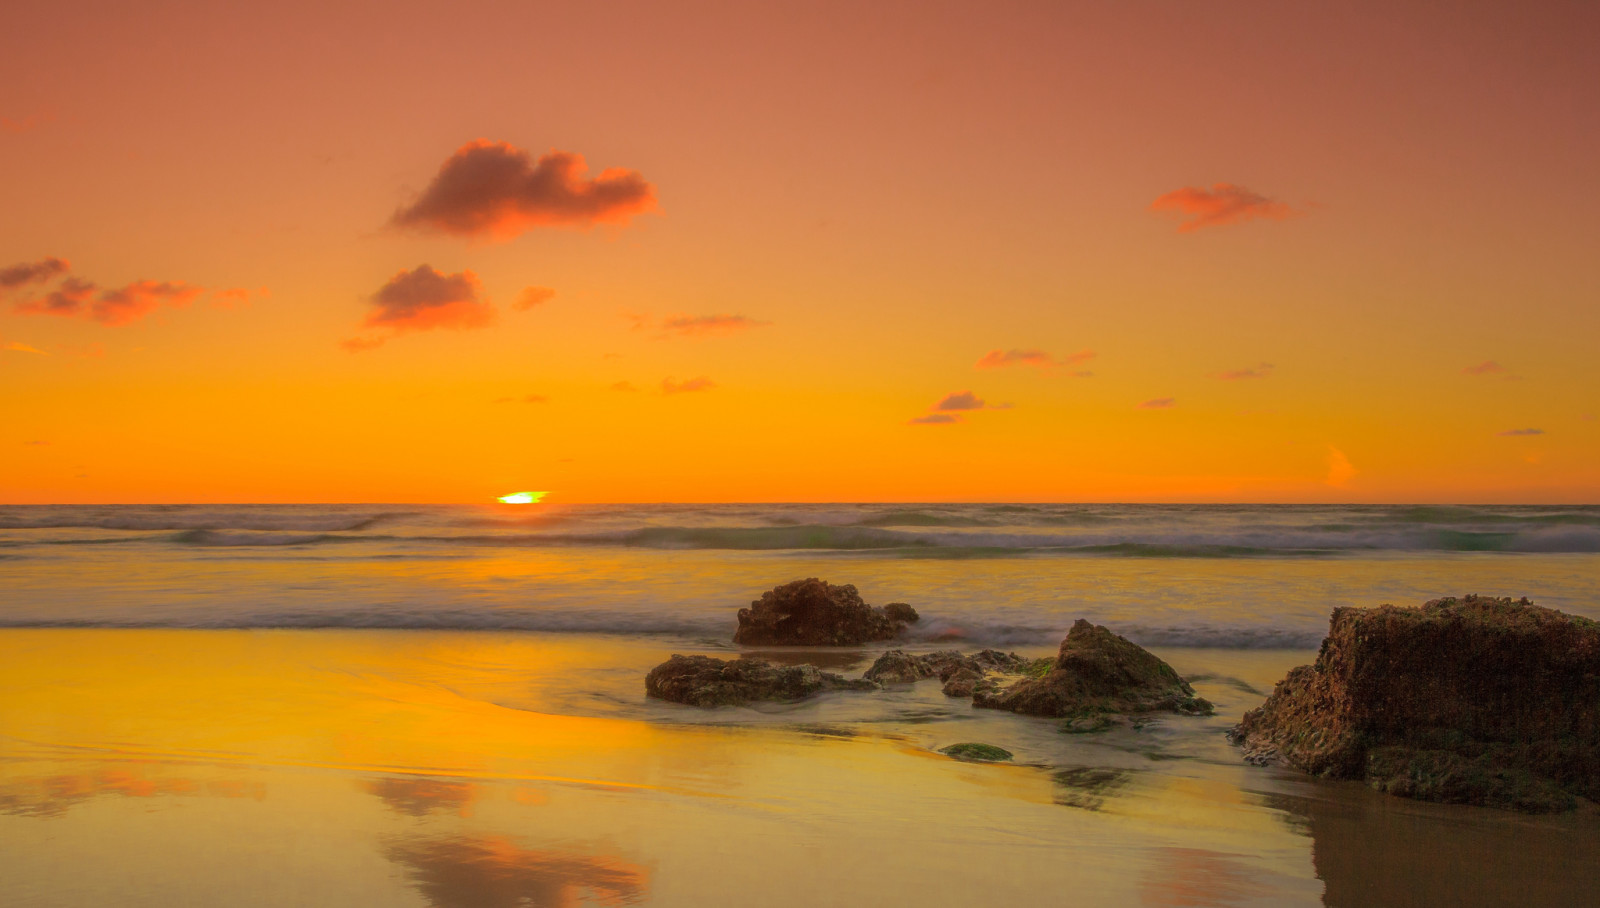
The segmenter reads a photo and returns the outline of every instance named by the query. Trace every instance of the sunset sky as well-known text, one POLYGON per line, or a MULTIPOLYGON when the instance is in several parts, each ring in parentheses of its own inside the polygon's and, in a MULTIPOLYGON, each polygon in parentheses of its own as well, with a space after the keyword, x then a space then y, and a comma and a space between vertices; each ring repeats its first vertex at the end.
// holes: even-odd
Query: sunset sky
POLYGON ((549 501, 1600 501, 1600 4, 924 3, 754 4, 86 3, 9 0, 0 26, 0 502, 485 501, 518 489, 550 490, 549 501))

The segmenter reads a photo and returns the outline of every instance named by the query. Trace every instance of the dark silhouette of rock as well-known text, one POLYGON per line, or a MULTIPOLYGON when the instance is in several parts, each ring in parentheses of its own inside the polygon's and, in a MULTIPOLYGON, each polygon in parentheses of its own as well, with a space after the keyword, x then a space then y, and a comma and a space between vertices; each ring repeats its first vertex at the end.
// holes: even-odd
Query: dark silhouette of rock
POLYGON ((1293 668, 1261 707, 1248 712, 1231 734, 1249 761, 1261 764, 1280 762, 1329 778, 1363 779, 1379 790, 1412 798, 1544 812, 1566 809, 1576 804, 1573 795, 1600 800, 1600 623, 1533 605, 1530 601, 1469 596, 1433 600, 1420 607, 1337 608, 1315 664, 1293 668))
POLYGON ((831 690, 877 690, 880 685, 870 680, 853 680, 806 665, 779 666, 760 659, 745 657, 733 660, 724 660, 703 656, 685 656, 674 654, 670 659, 651 670, 646 679, 647 695, 700 707, 739 705, 762 701, 793 701, 831 690))
POLYGON ((1064 640, 1058 656, 1043 677, 1026 678, 1006 688, 992 690, 974 689, 974 706, 1048 717, 1072 717, 1106 713, 1137 713, 1163 710, 1195 715, 1210 714, 1212 704, 1195 696, 1192 688, 1164 661, 1108 629, 1079 619, 1064 640))
POLYGON ((748 608, 740 609, 734 642, 745 645, 768 646, 797 645, 828 646, 852 646, 892 639, 908 624, 917 621, 916 611, 903 603, 894 603, 889 607, 877 608, 864 604, 853 584, 832 585, 814 577, 782 585, 765 593, 748 608))

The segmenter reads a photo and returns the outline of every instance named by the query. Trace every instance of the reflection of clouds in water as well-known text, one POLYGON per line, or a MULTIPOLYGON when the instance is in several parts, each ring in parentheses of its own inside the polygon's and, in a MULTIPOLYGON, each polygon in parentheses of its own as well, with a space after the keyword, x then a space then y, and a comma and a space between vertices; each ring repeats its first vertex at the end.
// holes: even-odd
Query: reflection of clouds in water
POLYGON ((415 885, 434 908, 565 908, 587 901, 616 906, 642 902, 648 888, 648 871, 610 856, 592 856, 560 851, 523 850, 501 837, 413 839, 388 848, 388 858, 407 867, 415 885))
POLYGON ((471 783, 449 782, 425 778, 387 777, 365 782, 365 789, 385 802, 392 810, 417 818, 438 811, 456 811, 462 816, 470 816, 470 806, 475 797, 475 788, 471 783))
POLYGON ((258 801, 265 797, 265 785, 237 780, 210 780, 203 783, 187 777, 151 778, 133 771, 108 769, 92 773, 64 774, 19 781, 0 787, 0 814, 37 817, 60 817, 77 804, 99 796, 110 795, 141 798, 172 796, 252 797, 258 801))
POLYGON ((1054 786, 1053 802, 1059 805, 1089 810, 1099 810, 1106 798, 1113 795, 1129 783, 1133 775, 1131 770, 1102 767, 1081 766, 1063 769, 1052 774, 1054 786))
POLYGON ((1230 855, 1199 849, 1169 847, 1156 850, 1157 862, 1146 874, 1140 888, 1141 904, 1150 908, 1221 908, 1250 904, 1261 898, 1277 894, 1274 889, 1258 881, 1259 872, 1230 855))

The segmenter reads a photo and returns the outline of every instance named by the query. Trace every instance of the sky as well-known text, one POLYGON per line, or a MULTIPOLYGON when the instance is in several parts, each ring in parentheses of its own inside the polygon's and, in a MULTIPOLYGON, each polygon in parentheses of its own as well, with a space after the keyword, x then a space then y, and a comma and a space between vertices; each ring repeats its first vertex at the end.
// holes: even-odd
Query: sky
POLYGON ((0 24, 0 502, 471 502, 532 488, 559 502, 896 501, 1600 502, 1600 7, 1592 3, 568 3, 87 3, 11 0, 0 24))

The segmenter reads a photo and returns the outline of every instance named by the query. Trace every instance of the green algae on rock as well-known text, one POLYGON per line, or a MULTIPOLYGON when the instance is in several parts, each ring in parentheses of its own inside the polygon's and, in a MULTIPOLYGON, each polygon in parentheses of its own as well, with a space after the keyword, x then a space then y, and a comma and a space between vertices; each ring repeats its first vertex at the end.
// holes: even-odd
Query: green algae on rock
POLYGON ((978 690, 974 695, 974 706, 1048 717, 1072 717, 1094 713, 1132 713, 1168 711, 1194 715, 1211 714, 1211 703, 1196 696, 1194 691, 1167 663, 1130 641, 1088 621, 1079 618, 1063 642, 1058 656, 1041 676, 1027 677, 1004 689, 990 691, 978 690))
POLYGON ((996 746, 973 742, 964 742, 941 748, 939 752, 959 760, 970 762, 999 762, 1012 760, 1014 756, 1011 752, 996 746))
POLYGON ((1230 735, 1253 764, 1284 763, 1321 777, 1364 780, 1380 791, 1423 800, 1480 805, 1540 813, 1570 809, 1579 797, 1600 799, 1600 623, 1533 605, 1531 601, 1471 596, 1433 600, 1420 607, 1337 608, 1315 664, 1293 668, 1261 706, 1246 713, 1230 735))

